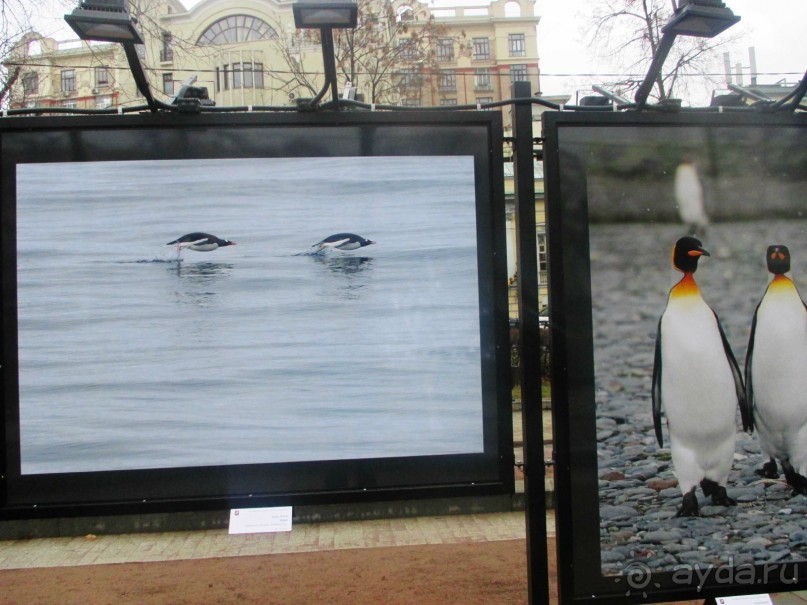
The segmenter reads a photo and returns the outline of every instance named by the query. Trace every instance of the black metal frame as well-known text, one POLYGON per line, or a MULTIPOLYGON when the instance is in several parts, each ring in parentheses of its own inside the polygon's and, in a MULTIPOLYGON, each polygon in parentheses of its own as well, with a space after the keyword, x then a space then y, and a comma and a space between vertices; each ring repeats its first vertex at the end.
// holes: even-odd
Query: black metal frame
MULTIPOLYGON (((535 158, 532 106, 529 102, 517 103, 514 110, 514 149, 515 205, 518 246, 517 262, 518 272, 518 299, 520 323, 519 346, 522 371, 521 378, 523 446, 526 504, 527 557, 529 600, 530 604, 547 603, 549 598, 548 555, 546 521, 545 475, 543 429, 541 348, 538 302, 538 264, 536 242, 536 219, 534 162, 535 158)), ((520 81, 513 84, 513 97, 527 99, 531 96, 530 82, 520 81)))
POLYGON ((0 284, 2 291, 2 412, 0 423, 0 519, 209 509, 232 507, 325 503, 514 493, 505 240, 501 115, 497 112, 442 112, 394 113, 342 112, 327 114, 207 114, 188 116, 169 114, 51 118, 16 118, 0 120, 0 284), (483 453, 204 467, 170 468, 21 476, 17 366, 15 166, 26 162, 277 157, 447 155, 474 157, 481 342, 483 453))
MULTIPOLYGON (((807 139, 807 114, 770 114, 620 113, 614 112, 590 113, 548 112, 543 114, 547 217, 549 256, 549 281, 552 336, 552 395, 554 438, 559 593, 561 603, 613 603, 675 601, 711 597, 797 590, 807 585, 807 563, 786 562, 782 577, 788 581, 796 574, 798 584, 777 581, 778 575, 773 573, 765 585, 716 582, 713 573, 701 587, 676 585, 668 571, 654 572, 642 579, 643 588, 631 590, 628 583, 602 574, 600 556, 600 526, 596 422, 597 409, 594 397, 594 353, 589 225, 589 187, 585 154, 571 151, 568 142, 570 132, 576 135, 575 143, 593 136, 592 128, 600 128, 597 140, 602 146, 603 139, 623 141, 626 129, 640 129, 662 149, 670 140, 663 138, 665 128, 705 133, 711 129, 739 129, 753 127, 770 130, 770 137, 776 137, 778 128, 793 127, 803 131, 802 141, 807 139)), ((762 578, 762 565, 755 565, 756 578, 762 578)), ((650 198, 647 203, 651 208, 656 202, 650 198)))

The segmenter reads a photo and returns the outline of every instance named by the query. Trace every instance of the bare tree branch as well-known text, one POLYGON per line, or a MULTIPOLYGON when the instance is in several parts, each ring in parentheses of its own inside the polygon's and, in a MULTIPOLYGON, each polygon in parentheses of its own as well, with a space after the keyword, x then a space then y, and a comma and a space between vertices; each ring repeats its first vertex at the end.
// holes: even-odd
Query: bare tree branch
MULTIPOLYGON (((616 64, 627 73, 646 72, 662 36, 661 29, 673 14, 674 3, 667 0, 594 0, 590 5, 591 15, 590 44, 599 55, 616 64)), ((687 92, 693 75, 704 77, 710 72, 709 65, 719 64, 720 50, 734 43, 741 35, 728 36, 723 34, 716 40, 679 36, 655 83, 653 97, 660 100, 687 92)), ((619 94, 628 95, 637 89, 641 81, 634 78, 624 78, 606 85, 619 94)))

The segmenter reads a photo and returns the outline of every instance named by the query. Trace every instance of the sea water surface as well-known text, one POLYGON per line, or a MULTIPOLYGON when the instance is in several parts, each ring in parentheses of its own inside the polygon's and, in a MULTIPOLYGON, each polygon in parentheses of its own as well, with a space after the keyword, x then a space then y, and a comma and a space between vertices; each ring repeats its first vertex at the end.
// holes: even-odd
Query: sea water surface
POLYGON ((17 173, 19 358, 22 473, 28 474, 480 452, 483 448, 473 162, 471 157, 211 160, 20 165, 17 173), (354 232, 378 243, 350 253, 311 254, 311 244, 340 231, 354 232), (238 243, 206 254, 164 245, 192 231, 206 231, 238 243))

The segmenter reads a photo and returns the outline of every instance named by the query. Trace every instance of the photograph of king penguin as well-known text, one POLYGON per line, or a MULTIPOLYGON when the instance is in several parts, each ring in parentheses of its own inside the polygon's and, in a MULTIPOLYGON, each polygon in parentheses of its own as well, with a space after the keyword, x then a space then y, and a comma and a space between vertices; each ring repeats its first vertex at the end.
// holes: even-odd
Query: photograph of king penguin
POLYGON ((791 254, 786 245, 772 245, 767 248, 766 259, 768 270, 773 276, 754 313, 745 364, 745 374, 748 400, 754 415, 754 422, 762 452, 769 460, 756 472, 766 478, 778 478, 777 460, 781 463, 787 483, 798 493, 807 495, 807 308, 793 280, 785 274, 791 270, 791 254))
POLYGON ((713 504, 727 506, 736 504, 727 494, 726 487, 735 452, 736 412, 739 406, 744 429, 751 430, 751 417, 747 405, 740 371, 717 315, 705 301, 694 278, 700 258, 709 254, 698 239, 687 235, 675 243, 672 256, 673 267, 684 275, 670 290, 666 307, 658 323, 652 380, 652 410, 655 431, 659 446, 663 446, 661 415, 663 407, 667 420, 673 468, 684 498, 676 516, 699 516, 699 507, 696 490, 699 485, 713 504))

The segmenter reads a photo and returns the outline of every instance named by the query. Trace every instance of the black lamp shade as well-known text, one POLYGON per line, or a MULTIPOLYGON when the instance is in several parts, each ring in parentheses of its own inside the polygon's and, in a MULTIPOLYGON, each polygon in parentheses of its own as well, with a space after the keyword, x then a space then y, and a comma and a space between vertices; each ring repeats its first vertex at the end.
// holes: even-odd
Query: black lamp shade
POLYGON ((71 14, 65 16, 66 21, 81 39, 123 43, 133 43, 142 44, 143 40, 139 32, 135 29, 133 21, 129 14, 127 0, 83 0, 71 14))
POLYGON ((740 21, 740 17, 734 15, 732 11, 722 2, 713 0, 691 0, 690 2, 682 6, 662 29, 663 33, 710 38, 715 36, 740 21))
POLYGON ((358 9, 356 0, 296 0, 292 6, 295 21, 295 25, 298 29, 313 28, 317 29, 328 28, 355 28, 357 24, 358 9))

